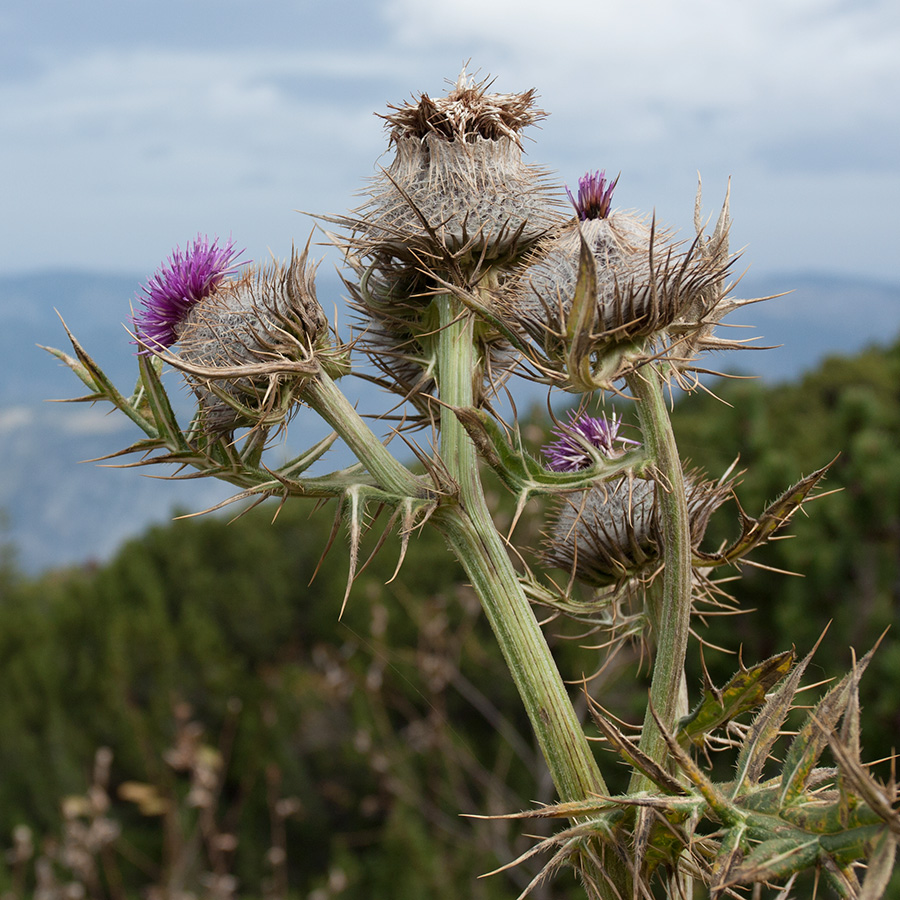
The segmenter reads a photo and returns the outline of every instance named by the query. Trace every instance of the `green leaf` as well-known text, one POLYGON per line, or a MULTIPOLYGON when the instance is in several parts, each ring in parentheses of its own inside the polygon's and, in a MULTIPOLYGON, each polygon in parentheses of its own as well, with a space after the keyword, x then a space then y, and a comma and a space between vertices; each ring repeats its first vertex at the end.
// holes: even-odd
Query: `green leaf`
POLYGON ((867 825, 850 828, 831 834, 820 835, 819 840, 823 851, 839 866, 846 866, 857 860, 864 859, 869 856, 873 843, 887 830, 882 823, 875 825, 867 825))
POLYGON ((713 861, 710 880, 710 891, 713 896, 726 885, 731 882, 731 874, 742 862, 744 858, 744 850, 747 837, 747 827, 745 823, 739 823, 726 830, 715 858, 713 861))
POLYGON ((836 736, 830 735, 831 750, 838 764, 842 779, 867 806, 854 810, 854 818, 858 820, 864 816, 866 809, 885 822, 896 838, 900 840, 900 812, 895 808, 896 798, 896 788, 892 786, 888 788, 878 782, 856 756, 846 748, 836 736))
POLYGON ((186 452, 191 452, 191 448, 186 440, 178 423, 157 369, 151 357, 144 355, 138 357, 139 367, 148 404, 159 434, 171 449, 186 452))
MULTIPOLYGON (((816 793, 808 793, 804 801, 782 809, 777 814, 786 821, 808 832, 819 834, 836 834, 851 828, 864 827, 882 824, 879 816, 864 804, 860 804, 848 813, 842 806, 840 800, 832 803, 823 802, 816 793)), ((829 780, 833 780, 833 770, 817 770, 829 773, 829 780)), ((774 804, 778 797, 773 797, 770 809, 774 809, 774 804)))
POLYGON ((753 883, 780 880, 811 867, 816 863, 821 849, 818 839, 806 837, 800 841, 794 837, 781 837, 763 841, 757 845, 741 864, 732 870, 729 884, 753 883))
POLYGON ((875 843, 874 851, 869 858, 865 878, 857 900, 880 900, 884 895, 892 876, 897 845, 896 839, 886 830, 875 843))
POLYGON ((804 789, 808 776, 849 704, 852 694, 858 690, 858 682, 873 654, 874 648, 854 666, 854 671, 846 676, 822 698, 790 745, 782 767, 781 806, 789 805, 797 801, 804 789))
POLYGON ((801 678, 824 636, 824 631, 810 652, 794 669, 776 693, 771 696, 755 718, 746 737, 737 761, 733 797, 737 797, 752 784, 758 782, 773 745, 779 736, 780 730, 792 707, 794 697, 799 687, 801 678))
POLYGON ((789 672, 795 660, 795 654, 792 649, 772 657, 749 669, 741 668, 721 690, 709 684, 701 700, 692 712, 680 721, 676 735, 680 745, 685 747, 691 744, 702 745, 707 734, 745 712, 761 705, 770 689, 789 672))
POLYGON ((746 820, 746 814, 731 802, 722 792, 719 785, 712 782, 683 748, 679 745, 674 736, 668 731, 651 704, 649 708, 650 714, 658 727, 675 765, 695 787, 719 820, 724 824, 729 826, 739 824, 746 820))
POLYGON ((780 529, 785 526, 794 514, 808 498, 810 493, 824 476, 835 460, 802 479, 785 492, 775 501, 756 519, 749 516, 741 509, 742 535, 726 550, 712 554, 708 554, 701 551, 695 551, 695 565, 703 566, 733 564, 767 541, 780 529))

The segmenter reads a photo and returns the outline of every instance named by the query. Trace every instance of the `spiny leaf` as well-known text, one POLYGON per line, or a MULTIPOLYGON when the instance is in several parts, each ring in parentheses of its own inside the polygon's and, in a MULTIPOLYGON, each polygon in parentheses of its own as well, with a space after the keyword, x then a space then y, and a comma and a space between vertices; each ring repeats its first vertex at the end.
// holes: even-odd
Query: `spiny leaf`
POLYGON ((602 714, 595 703, 591 702, 590 709, 591 715, 595 723, 614 749, 631 765, 639 770, 664 791, 681 796, 686 793, 684 787, 671 775, 642 751, 631 741, 610 721, 602 714))
POLYGON ((401 546, 395 570, 388 583, 394 580, 399 573, 406 556, 411 535, 414 530, 424 525, 436 508, 437 504, 432 500, 419 500, 406 496, 392 518, 391 523, 399 517, 401 522, 400 529, 401 546))
POLYGON ((726 825, 733 825, 744 821, 744 813, 728 800, 716 784, 709 780, 700 768, 678 743, 674 736, 667 729, 651 705, 650 712, 663 737, 675 764, 698 790, 718 818, 726 825))
POLYGON ((111 403, 123 412, 150 437, 157 437, 152 425, 118 390, 99 365, 91 358, 68 328, 64 320, 60 317, 64 329, 77 356, 77 360, 56 349, 39 345, 66 364, 92 392, 91 396, 80 399, 93 401, 103 399, 111 403))
POLYGON ((702 745, 707 734, 743 713, 762 705, 769 690, 788 673, 795 660, 795 654, 792 649, 772 657, 748 669, 741 668, 722 689, 709 685, 701 700, 692 712, 680 721, 676 735, 679 743, 685 748, 688 744, 702 745))
POLYGON ((740 865, 744 858, 744 849, 747 833, 747 826, 743 823, 739 823, 727 829, 713 863, 710 879, 710 891, 712 900, 716 900, 724 889, 731 881, 731 872, 740 865))
POLYGON ((821 754, 837 724, 847 708, 852 693, 858 692, 858 682, 874 652, 874 647, 854 668, 853 672, 849 673, 822 698, 790 745, 782 769, 782 784, 780 806, 793 804, 803 792, 807 777, 821 754))
POLYGON ((566 319, 567 359, 567 370, 573 381, 591 385, 590 368, 591 335, 597 315, 596 265, 592 250, 579 230, 580 243, 579 266, 577 280, 570 311, 566 319))
MULTIPOLYGON (((519 900, 525 897, 538 884, 564 864, 573 864, 587 842, 593 839, 599 839, 603 845, 611 847, 614 852, 621 854, 615 835, 593 820, 573 825, 556 834, 544 839, 515 859, 495 869, 480 876, 482 878, 497 874, 519 865, 533 857, 549 850, 556 851, 550 860, 519 896, 519 900)), ((507 818, 505 817, 480 817, 476 818, 507 818)))
POLYGON ((824 853, 839 866, 846 866, 857 860, 863 859, 868 856, 872 845, 886 830, 880 821, 877 825, 866 825, 845 829, 839 832, 819 835, 818 839, 824 853))
MULTIPOLYGON (((65 322, 61 319, 62 324, 80 362, 92 379, 94 388, 108 397, 118 406, 120 401, 124 404, 124 399, 100 367, 84 349, 68 328, 65 322)), ((92 386, 89 382, 85 381, 88 386, 92 386)))
MULTIPOLYGON (((859 827, 866 827, 879 824, 881 820, 867 805, 859 804, 849 812, 842 808, 840 800, 833 802, 824 802, 821 794, 813 794, 807 793, 801 802, 785 807, 778 811, 776 807, 777 797, 773 795, 770 806, 765 807, 766 811, 772 812, 791 824, 808 832, 820 834, 840 832, 859 827)), ((829 780, 833 780, 835 769, 814 771, 827 771, 832 773, 829 780)), ((828 792, 828 797, 835 792, 828 792)))
POLYGON ((739 866, 733 868, 729 884, 751 883, 780 880, 802 871, 814 865, 820 853, 819 841, 815 837, 799 842, 792 838, 775 838, 764 841, 755 847, 739 866))
POLYGON ((758 782, 773 745, 779 736, 781 728, 792 706, 793 700, 805 670, 824 637, 824 630, 810 653, 797 665, 775 694, 769 699, 754 719, 740 752, 732 797, 736 797, 750 785, 758 782))
POLYGON ((889 884, 893 871, 897 845, 895 838, 890 833, 886 832, 875 843, 874 850, 869 858, 865 878, 857 900, 881 900, 889 884))
POLYGON ((859 881, 854 871, 849 865, 841 867, 826 855, 820 860, 821 870, 825 877, 826 882, 838 896, 844 900, 857 900, 860 887, 859 881))
POLYGON ((297 456, 279 467, 276 474, 281 478, 290 478, 306 470, 329 450, 337 438, 337 432, 331 433, 297 456))
MULTIPOLYGON (((399 497, 389 494, 378 488, 359 482, 350 482, 342 485, 341 500, 322 559, 331 547, 343 520, 347 530, 350 552, 348 576, 339 616, 343 616, 354 581, 383 545, 392 524, 401 516, 405 529, 415 528, 417 517, 424 515, 426 519, 434 509, 433 501, 412 501, 407 497, 399 497), (384 507, 400 507, 401 512, 395 512, 363 566, 359 569, 359 552, 362 539, 384 507), (366 523, 367 507, 373 502, 378 504, 378 509, 372 517, 372 522, 366 523)), ((325 475, 322 479, 310 479, 300 485, 304 492, 314 497, 316 486, 332 485, 334 480, 325 475)))
POLYGON ((622 805, 616 801, 621 798, 594 797, 575 801, 570 801, 544 806, 536 809, 497 815, 485 815, 469 814, 468 818, 483 819, 533 819, 556 818, 583 819, 589 816, 595 821, 600 822, 600 814, 610 814, 611 818, 615 820, 622 817, 622 805))
POLYGON ((78 398, 78 401, 85 401, 105 398, 105 396, 98 386, 87 367, 80 362, 79 360, 60 350, 55 348, 39 344, 38 347, 46 351, 58 359, 71 369, 82 382, 92 393, 86 397, 78 398))
POLYGON ((191 449, 179 425, 156 367, 148 356, 139 356, 138 361, 141 375, 147 399, 158 433, 172 449, 189 452, 191 449))
POLYGON ((630 861, 630 868, 633 874, 633 880, 635 884, 642 882, 641 874, 644 869, 645 857, 650 844, 651 832, 653 824, 652 811, 646 808, 638 809, 632 836, 632 857, 630 861))
POLYGON ((885 822, 892 833, 900 840, 900 812, 893 807, 897 799, 895 790, 890 791, 873 777, 859 759, 849 752, 835 736, 830 735, 831 750, 836 759, 843 778, 865 803, 869 810, 885 822))
MULTIPOLYGON (((859 761, 861 752, 860 739, 860 712, 859 693, 858 689, 851 691, 843 719, 840 740, 842 747, 846 749, 848 756, 859 761)), ((848 789, 843 772, 839 769, 839 789, 842 807, 848 819, 856 800, 852 790, 848 789)), ((854 673, 856 668, 856 662, 854 658, 854 673)), ((829 740, 834 740, 832 735, 829 740)))
POLYGON ((363 532, 363 519, 365 512, 365 499, 361 487, 354 486, 346 491, 339 515, 343 512, 343 518, 345 519, 350 547, 350 555, 347 582, 338 619, 343 616, 356 575, 361 537, 363 532))
POLYGON ((756 520, 740 510, 742 534, 730 547, 718 553, 708 554, 701 551, 695 551, 695 565, 704 566, 715 566, 736 562, 770 539, 774 533, 784 526, 807 499, 810 493, 824 476, 835 460, 802 479, 786 491, 763 512, 756 520))

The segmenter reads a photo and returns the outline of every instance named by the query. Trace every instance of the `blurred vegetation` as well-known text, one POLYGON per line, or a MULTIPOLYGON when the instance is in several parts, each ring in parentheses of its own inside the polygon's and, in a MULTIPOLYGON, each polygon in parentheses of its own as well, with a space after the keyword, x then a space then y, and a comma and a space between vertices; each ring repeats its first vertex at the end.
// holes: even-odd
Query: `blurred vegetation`
MULTIPOLYGON (((292 504, 271 523, 272 509, 257 509, 231 522, 215 516, 174 521, 124 545, 110 563, 22 578, 8 552, 0 557, 0 830, 9 849, 0 889, 20 897, 43 884, 45 896, 77 896, 76 883, 91 896, 295 896, 367 898, 515 897, 532 875, 526 867, 474 882, 471 873, 494 870, 531 846, 519 824, 461 817, 460 813, 512 813, 528 802, 551 802, 554 796, 509 677, 475 600, 437 534, 426 531, 414 539, 400 575, 392 579, 399 549, 390 541, 359 577, 344 616, 338 621, 347 565, 339 541, 319 566, 330 528, 329 513, 292 504)), ((797 578, 750 566, 728 589, 747 615, 711 617, 696 628, 708 643, 741 652, 748 665, 794 645, 804 655, 832 621, 816 657, 817 679, 843 674, 895 619, 900 601, 900 345, 833 359, 798 383, 769 386, 750 381, 722 381, 677 407, 674 422, 683 455, 716 477, 738 456, 745 473, 736 495, 751 516, 800 477, 836 458, 824 487, 841 491, 813 502, 789 529, 794 538, 775 542, 754 558, 768 566, 804 574, 797 578)), ((900 642, 890 634, 862 679, 863 731, 869 758, 889 755, 900 731, 900 642)), ((587 684, 592 695, 616 714, 638 720, 647 700, 637 647, 587 684)), ((547 629, 572 685, 600 670, 603 655, 569 623, 553 622, 547 629)), ((737 669, 737 657, 705 647, 703 657, 714 682, 723 683, 737 669)), ((711 546, 736 530, 734 504, 717 513, 707 538, 711 546)), ((520 542, 539 544, 540 510, 534 508, 516 530, 520 542)), ((572 889, 564 880, 535 890, 534 897, 565 897, 572 889)), ((694 695, 702 670, 694 646, 689 679, 694 695)), ((539 445, 545 433, 536 424, 525 430, 539 445)), ((499 516, 509 516, 498 493, 499 516)))
MULTIPOLYGON (((746 566, 741 579, 727 586, 747 615, 711 621, 703 637, 734 650, 739 641, 747 661, 757 661, 794 644, 801 653, 807 652, 831 622, 816 659, 824 678, 848 672, 854 651, 861 657, 896 620, 900 605, 900 343, 885 349, 871 349, 853 357, 832 357, 800 381, 766 388, 749 380, 718 384, 715 391, 726 403, 701 395, 679 406, 674 420, 681 452, 716 476, 739 455, 739 468, 748 470, 736 492, 743 509, 752 516, 800 477, 834 460, 820 494, 836 491, 809 504, 785 531, 792 537, 772 543, 753 557, 759 563, 798 574, 793 576, 746 566)), ((863 719, 867 746, 890 753, 900 731, 900 705, 896 686, 900 677, 900 640, 890 632, 862 681, 863 719)), ((711 544, 735 525, 733 513, 724 512, 707 535, 711 544)), ((722 673, 731 667, 707 654, 707 663, 722 673)))

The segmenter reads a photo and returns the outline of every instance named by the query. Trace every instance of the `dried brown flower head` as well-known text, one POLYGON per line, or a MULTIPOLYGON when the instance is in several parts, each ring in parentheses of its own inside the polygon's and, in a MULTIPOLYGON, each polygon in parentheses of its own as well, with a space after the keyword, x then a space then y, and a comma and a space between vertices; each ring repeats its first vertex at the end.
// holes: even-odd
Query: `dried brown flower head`
POLYGON ((463 72, 446 97, 433 98, 425 94, 385 115, 390 144, 396 154, 392 163, 373 184, 368 202, 357 211, 358 218, 351 220, 355 242, 365 255, 382 256, 429 265, 449 255, 491 260, 516 254, 560 220, 544 171, 522 162, 521 131, 546 115, 534 106, 534 90, 518 94, 489 93, 490 80, 474 81, 463 72))

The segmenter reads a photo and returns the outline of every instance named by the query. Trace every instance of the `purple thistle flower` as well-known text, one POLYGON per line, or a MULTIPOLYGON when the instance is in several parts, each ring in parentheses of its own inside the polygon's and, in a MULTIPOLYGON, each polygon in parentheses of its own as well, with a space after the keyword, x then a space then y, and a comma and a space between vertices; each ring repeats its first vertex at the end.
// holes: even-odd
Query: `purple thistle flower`
POLYGON ((617 436, 621 420, 613 413, 609 421, 604 414, 601 418, 570 413, 569 425, 560 425, 553 433, 558 439, 543 447, 542 451, 547 458, 550 470, 561 472, 573 472, 588 468, 593 464, 593 460, 585 445, 593 446, 603 457, 612 458, 620 456, 626 451, 621 447, 616 447, 615 444, 640 446, 640 442, 617 436))
POLYGON ((593 173, 589 172, 580 178, 577 199, 572 194, 568 187, 565 188, 569 198, 575 208, 578 219, 583 220, 608 218, 611 207, 612 194, 618 180, 618 176, 612 182, 607 183, 605 170, 593 173))
POLYGON ((235 251, 231 238, 224 247, 218 247, 218 237, 210 243, 207 237, 199 236, 182 251, 178 246, 168 259, 141 289, 145 296, 138 295, 143 309, 133 318, 138 338, 149 346, 140 353, 147 353, 156 348, 169 347, 178 340, 177 328, 195 304, 214 292, 225 276, 247 263, 236 261, 243 251, 235 251))

